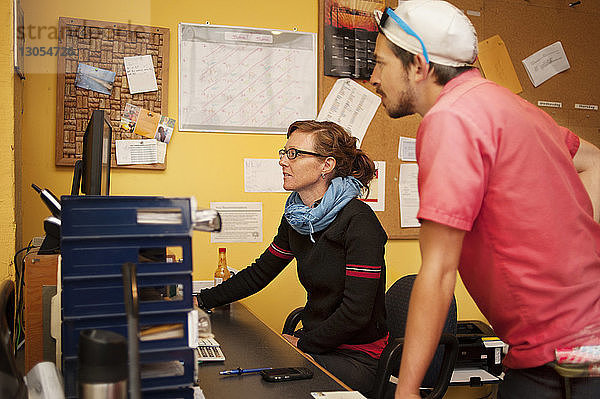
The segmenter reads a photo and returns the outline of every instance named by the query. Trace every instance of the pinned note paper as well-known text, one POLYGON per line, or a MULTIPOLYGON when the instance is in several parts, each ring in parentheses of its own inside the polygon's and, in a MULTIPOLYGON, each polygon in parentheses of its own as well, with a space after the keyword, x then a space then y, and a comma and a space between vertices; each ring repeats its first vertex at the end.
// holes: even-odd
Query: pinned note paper
POLYGON ((152 56, 150 55, 140 56, 124 57, 124 64, 130 93, 133 94, 154 91, 158 90, 152 56))
POLYGON ((558 41, 542 49, 523 60, 522 62, 527 72, 532 83, 536 87, 550 78, 570 68, 570 66, 563 48, 561 42, 558 41))

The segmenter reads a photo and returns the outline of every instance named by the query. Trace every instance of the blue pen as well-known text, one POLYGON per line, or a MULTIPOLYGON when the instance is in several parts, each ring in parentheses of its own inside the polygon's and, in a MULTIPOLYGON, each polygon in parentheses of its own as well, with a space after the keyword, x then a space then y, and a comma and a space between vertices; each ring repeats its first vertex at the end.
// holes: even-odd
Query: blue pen
POLYGON ((243 374, 260 372, 260 371, 272 369, 272 367, 267 367, 263 368, 255 368, 243 369, 239 368, 231 370, 227 370, 219 372, 220 375, 238 375, 243 374))

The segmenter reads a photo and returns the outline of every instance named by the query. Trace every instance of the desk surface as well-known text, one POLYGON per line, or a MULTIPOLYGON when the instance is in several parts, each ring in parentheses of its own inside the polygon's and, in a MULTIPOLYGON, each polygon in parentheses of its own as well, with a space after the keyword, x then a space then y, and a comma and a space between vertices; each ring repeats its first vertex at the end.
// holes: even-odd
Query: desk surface
POLYGON ((200 364, 198 370, 199 384, 207 399, 250 398, 270 399, 293 398, 311 398, 310 392, 319 391, 341 391, 346 389, 317 366, 299 353, 278 335, 270 329, 242 305, 238 303, 234 303, 227 307, 216 308, 211 317, 212 328, 216 339, 220 344, 226 358, 225 362, 207 362, 200 364), (239 368, 278 367, 295 367, 297 366, 307 367, 315 373, 312 379, 272 383, 263 381, 259 374, 252 374, 228 376, 220 376, 219 371, 239 368))

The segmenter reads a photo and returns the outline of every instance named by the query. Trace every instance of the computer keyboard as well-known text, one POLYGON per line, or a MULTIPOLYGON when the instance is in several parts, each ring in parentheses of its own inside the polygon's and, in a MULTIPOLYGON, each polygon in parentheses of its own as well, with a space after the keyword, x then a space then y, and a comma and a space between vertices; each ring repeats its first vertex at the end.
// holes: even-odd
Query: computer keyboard
POLYGON ((199 344, 197 348, 198 356, 198 361, 224 361, 225 357, 221 349, 220 345, 215 339, 211 338, 199 338, 199 344))

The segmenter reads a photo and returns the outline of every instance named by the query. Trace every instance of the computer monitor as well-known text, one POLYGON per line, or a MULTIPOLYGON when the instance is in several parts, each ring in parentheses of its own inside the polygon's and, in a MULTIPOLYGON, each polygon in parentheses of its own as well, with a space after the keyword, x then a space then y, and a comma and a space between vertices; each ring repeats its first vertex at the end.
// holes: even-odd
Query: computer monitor
POLYGON ((103 110, 94 110, 90 119, 83 137, 83 146, 82 159, 77 161, 75 167, 71 195, 79 195, 80 191, 88 195, 109 195, 110 187, 111 152, 112 132, 112 127, 107 119, 103 110))

